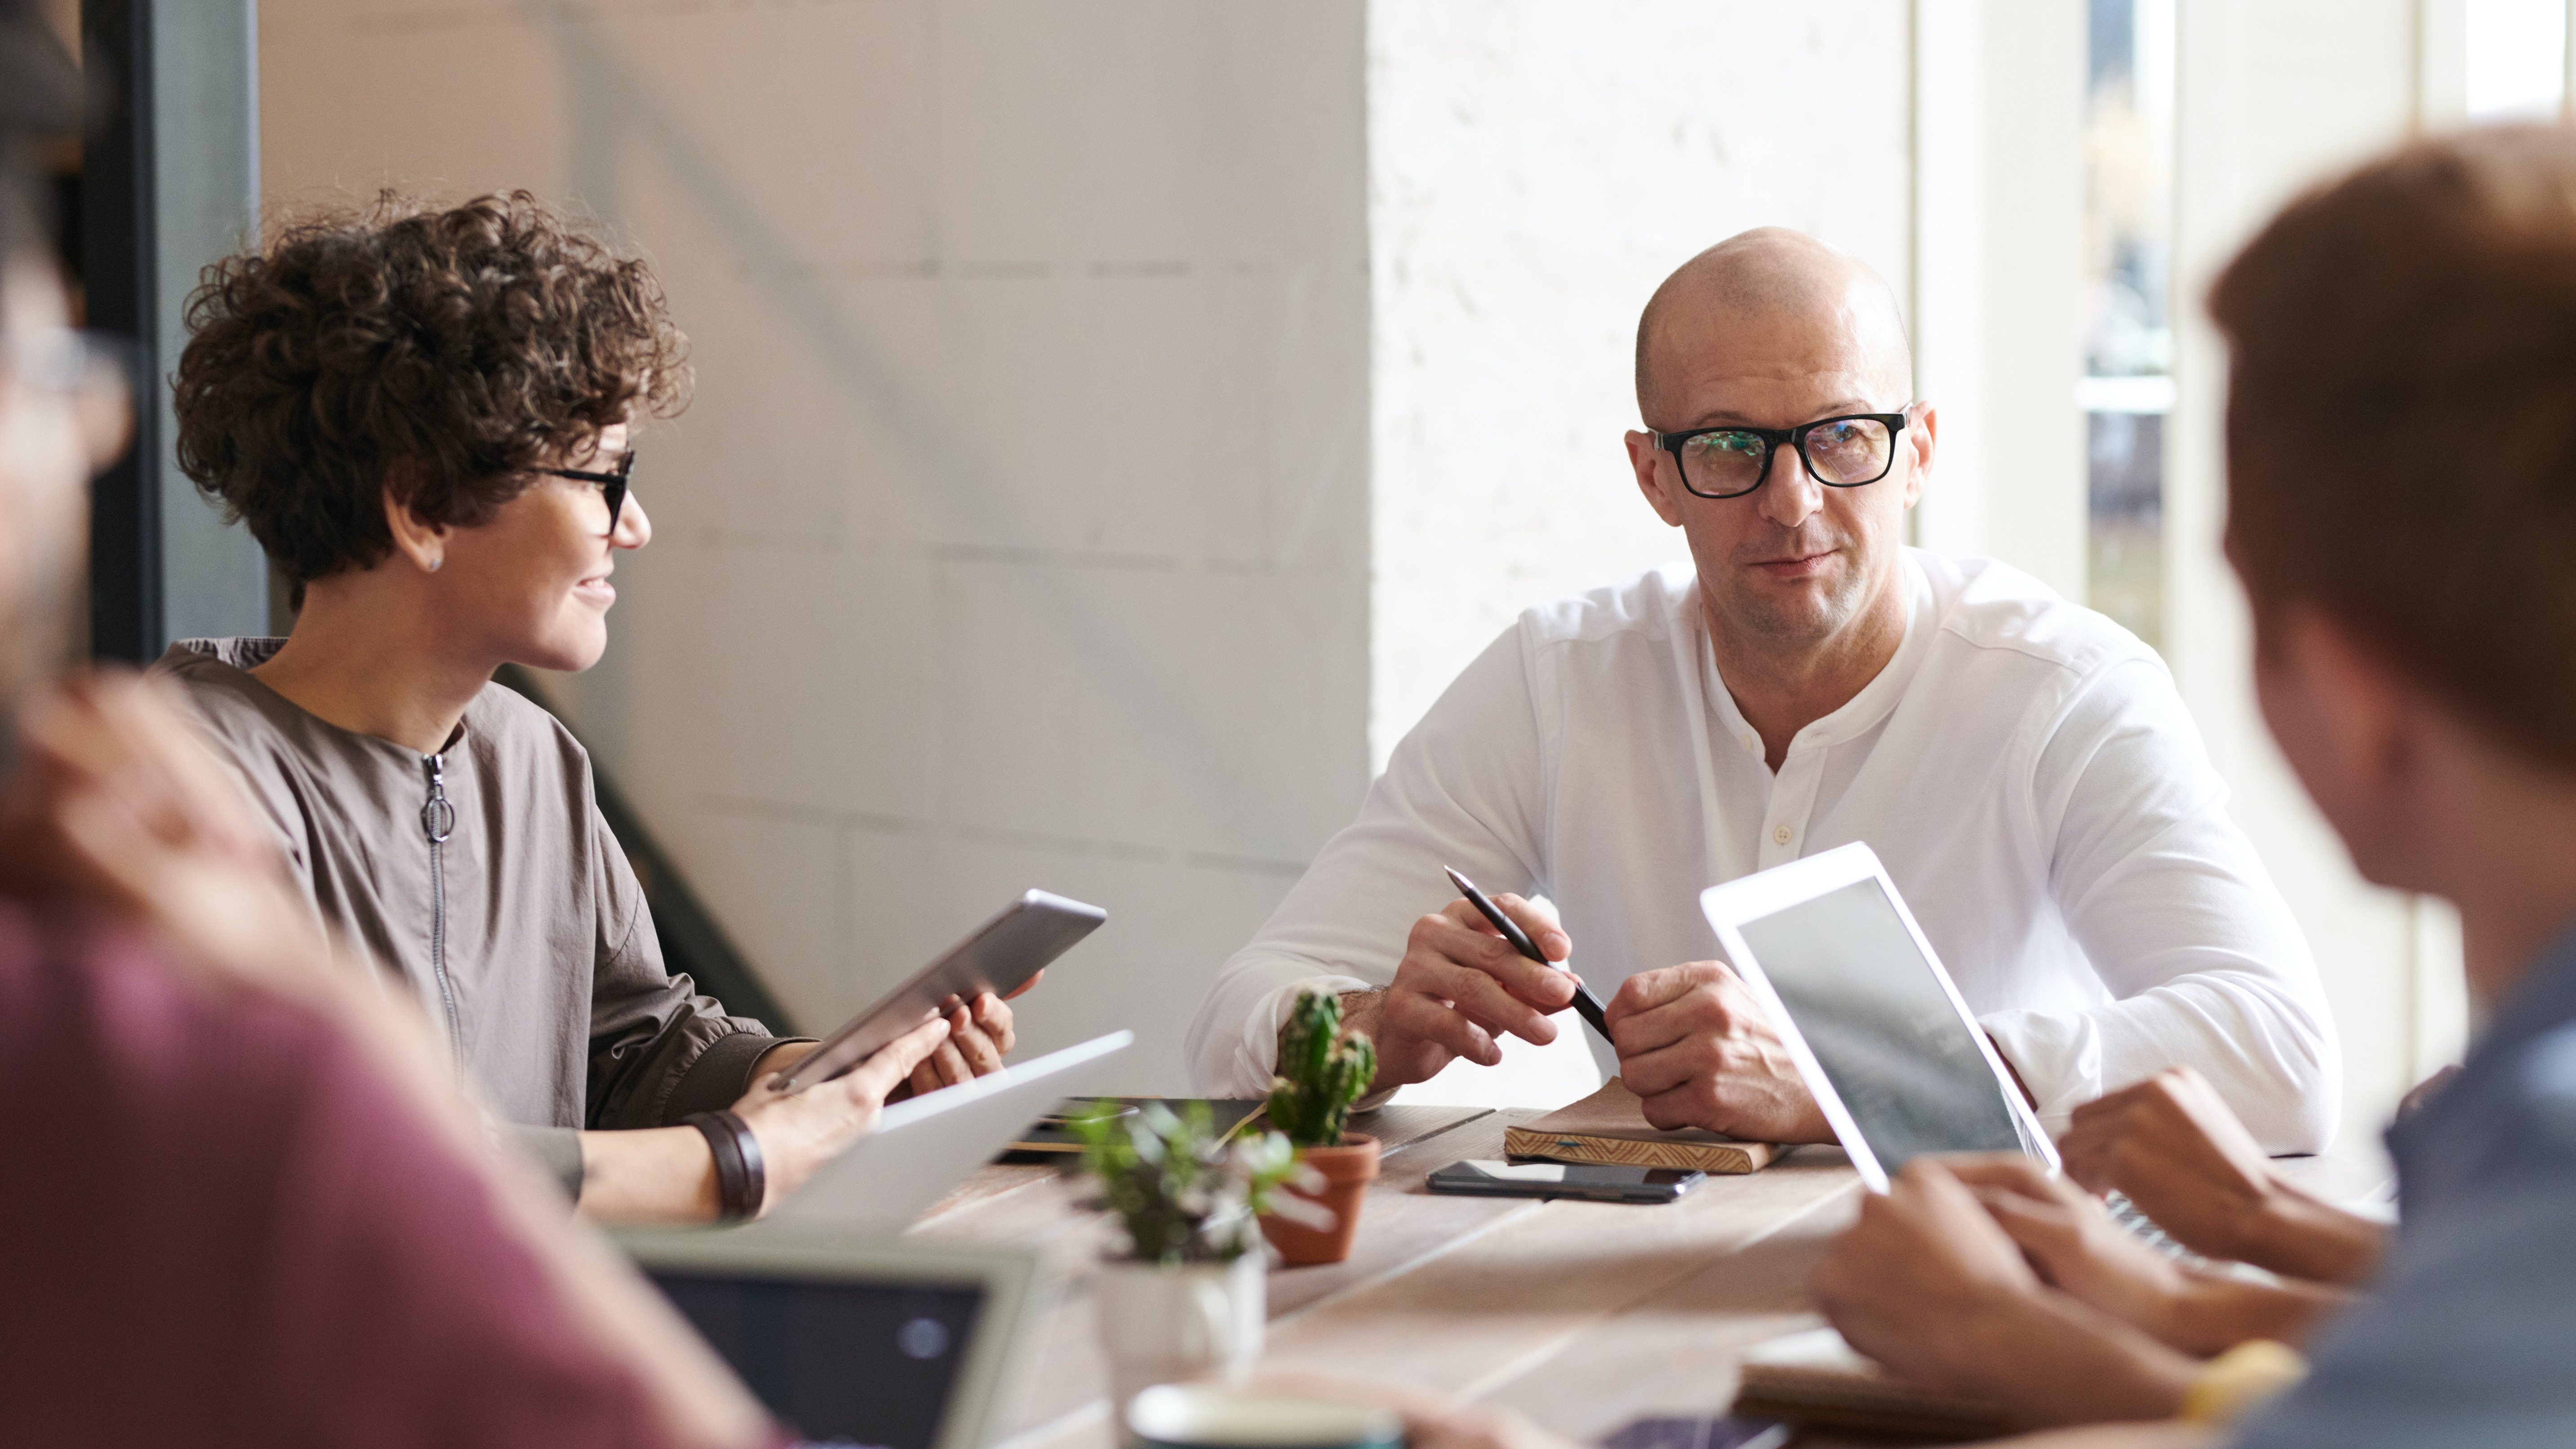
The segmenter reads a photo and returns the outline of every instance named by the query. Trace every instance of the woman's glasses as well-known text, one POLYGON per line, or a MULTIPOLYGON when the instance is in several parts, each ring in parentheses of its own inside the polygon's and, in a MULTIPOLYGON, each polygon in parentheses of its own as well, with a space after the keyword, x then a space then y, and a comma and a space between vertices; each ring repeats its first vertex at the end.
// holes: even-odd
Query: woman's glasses
POLYGON ((608 507, 607 533, 612 536, 616 533, 635 458, 635 450, 629 449, 619 454, 615 471, 592 471, 562 468, 538 468, 530 470, 536 473, 599 484, 608 507))

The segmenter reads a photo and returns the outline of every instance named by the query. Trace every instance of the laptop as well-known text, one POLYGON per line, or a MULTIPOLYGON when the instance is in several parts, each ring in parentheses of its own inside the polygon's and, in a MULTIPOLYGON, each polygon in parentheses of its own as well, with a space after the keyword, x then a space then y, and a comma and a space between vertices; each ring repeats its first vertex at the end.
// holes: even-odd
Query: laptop
POLYGON ((903 1449, 979 1449, 996 1436, 1040 1302, 1037 1260, 1027 1253, 926 1247, 908 1242, 854 1240, 839 1234, 708 1232, 622 1232, 616 1241, 775 1417, 805 1444, 903 1449))
POLYGON ((1870 1190, 1885 1193, 1895 1170, 1925 1153, 2020 1150, 2056 1170, 2057 1152, 1873 851, 1857 842, 1710 888, 1700 897, 1704 911, 1740 976, 1773 1017, 1807 1087, 1870 1190))
POLYGON ((1098 1092, 1106 1064, 1133 1044, 1133 1032, 1122 1030, 981 1077, 889 1105, 873 1131, 819 1170, 797 1193, 772 1208, 765 1219, 738 1232, 754 1235, 778 1229, 826 1229, 848 1233, 897 1234, 974 1170, 1006 1148, 1064 1098, 1098 1092))

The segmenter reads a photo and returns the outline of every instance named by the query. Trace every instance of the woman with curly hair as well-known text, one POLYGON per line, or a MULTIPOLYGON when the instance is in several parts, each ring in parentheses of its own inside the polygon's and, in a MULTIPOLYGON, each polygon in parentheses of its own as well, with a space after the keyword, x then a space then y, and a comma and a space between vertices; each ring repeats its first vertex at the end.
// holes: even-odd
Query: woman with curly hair
MULTIPOLYGON (((385 198, 371 215, 311 220, 211 268, 193 300, 175 388, 179 460, 200 489, 245 523, 294 586, 299 612, 288 639, 182 640, 157 667, 181 681, 216 749, 240 769, 318 915, 419 997, 491 1104, 594 1218, 682 1222, 755 1216, 872 1125, 883 1099, 856 1074, 791 1097, 774 1077, 812 1047, 778 1039, 666 971, 637 879, 596 807, 587 755, 552 715, 490 680, 502 663, 581 671, 602 656, 617 554, 650 541, 649 516, 629 488, 633 427, 686 405, 684 346, 653 276, 519 192, 433 212, 385 198)), ((1014 1041, 1010 1008, 988 996, 890 1046, 921 1091, 996 1069, 1014 1041)))

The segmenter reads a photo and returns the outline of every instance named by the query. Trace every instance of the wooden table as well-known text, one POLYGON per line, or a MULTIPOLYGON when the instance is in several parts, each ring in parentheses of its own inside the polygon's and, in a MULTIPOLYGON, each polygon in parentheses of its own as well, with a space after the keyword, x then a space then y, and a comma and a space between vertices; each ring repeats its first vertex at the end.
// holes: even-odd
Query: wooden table
MULTIPOLYGON (((1821 1323, 1806 1299, 1806 1277, 1827 1242, 1852 1219, 1862 1188, 1839 1148, 1808 1146, 1754 1175, 1714 1178, 1673 1204, 1649 1206, 1429 1195, 1424 1176, 1455 1159, 1502 1157, 1504 1129, 1541 1111, 1397 1106, 1353 1124, 1386 1142, 1381 1178, 1369 1190, 1353 1256, 1343 1264, 1272 1270, 1268 1286, 1269 1330, 1262 1366, 1384 1380, 1508 1407, 1577 1442, 1592 1443, 1642 1414, 1712 1415, 1732 1402, 1741 1354, 1759 1340, 1821 1323)), ((1004 1449, 1108 1449, 1114 1442, 1089 1277, 1115 1230, 1077 1205, 1081 1190, 1048 1165, 996 1164, 980 1170, 911 1229, 922 1240, 1035 1250, 1061 1289, 1038 1329, 1004 1449)), ((2339 1196, 2362 1194, 2377 1180, 2367 1160, 2313 1159, 2292 1172, 2339 1196)))

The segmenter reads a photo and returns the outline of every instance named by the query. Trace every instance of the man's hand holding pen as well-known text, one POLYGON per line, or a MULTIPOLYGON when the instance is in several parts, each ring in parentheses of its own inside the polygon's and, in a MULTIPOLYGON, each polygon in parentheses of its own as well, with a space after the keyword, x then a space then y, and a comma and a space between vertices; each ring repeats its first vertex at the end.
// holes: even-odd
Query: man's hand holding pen
POLYGON ((1578 979, 1557 964, 1568 958, 1573 944, 1549 906, 1504 893, 1491 900, 1524 930, 1546 961, 1524 958, 1470 902, 1462 898, 1416 920, 1391 986, 1351 1005, 1351 1029, 1368 1031, 1377 1047, 1379 1067, 1372 1091, 1428 1079, 1459 1056, 1489 1067, 1502 1060, 1498 1037, 1508 1033, 1540 1045, 1554 1041, 1559 1027, 1548 1018, 1572 1004, 1578 979))

